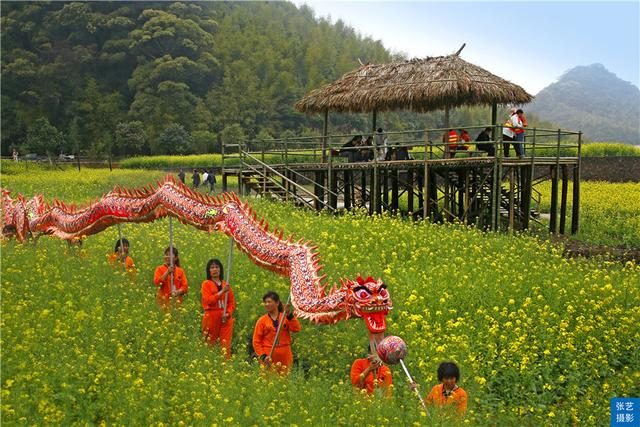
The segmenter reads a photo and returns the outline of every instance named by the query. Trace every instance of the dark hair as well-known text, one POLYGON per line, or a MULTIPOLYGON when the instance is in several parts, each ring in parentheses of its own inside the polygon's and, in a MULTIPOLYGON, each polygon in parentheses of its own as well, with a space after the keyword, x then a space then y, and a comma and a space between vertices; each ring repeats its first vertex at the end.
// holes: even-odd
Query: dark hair
POLYGON ((121 242, 122 240, 122 245, 125 246, 130 246, 128 239, 124 238, 120 239, 117 240, 115 245, 114 252, 118 252, 120 248, 121 242))
POLYGON ((206 276, 207 280, 212 280, 211 278, 210 271, 210 267, 214 264, 215 264, 219 267, 220 273, 220 279, 224 281, 224 271, 223 266, 220 260, 218 259, 210 259, 207 264, 206 269, 206 276))
POLYGON ((490 132, 492 129, 492 127, 486 127, 484 130, 488 132, 490 132))
POLYGON ((171 253, 171 248, 173 253, 174 259, 174 264, 179 267, 180 267, 179 253, 178 252, 177 248, 173 247, 167 247, 164 252, 165 255, 167 255, 171 253))
POLYGON ((522 109, 518 109, 517 111, 516 109, 516 114, 524 113, 522 109))
POLYGON ((377 130, 378 133, 382 133, 383 131, 383 130, 380 126, 377 130))
POLYGON ((279 296, 275 291, 270 291, 265 294, 264 295, 262 299, 263 302, 268 298, 273 300, 274 302, 278 303, 278 311, 281 312, 285 309, 284 308, 279 296))
POLYGON ((460 372, 458 366, 453 362, 443 362, 439 365, 437 373, 439 381, 443 381, 444 378, 448 378, 455 377, 456 382, 459 381, 460 376, 460 372))

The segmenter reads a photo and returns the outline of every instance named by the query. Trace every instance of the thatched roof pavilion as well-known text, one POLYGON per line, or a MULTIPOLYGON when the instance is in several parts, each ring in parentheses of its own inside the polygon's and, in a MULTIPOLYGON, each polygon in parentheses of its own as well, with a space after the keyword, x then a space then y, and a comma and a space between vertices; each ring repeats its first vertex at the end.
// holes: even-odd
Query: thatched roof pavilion
POLYGON ((366 64, 353 71, 347 73, 337 80, 311 92, 295 104, 296 109, 304 113, 335 112, 367 112, 401 110, 421 112, 471 105, 522 104, 529 102, 534 98, 521 87, 497 76, 480 67, 463 60, 456 54, 445 56, 424 58, 384 64, 366 64))

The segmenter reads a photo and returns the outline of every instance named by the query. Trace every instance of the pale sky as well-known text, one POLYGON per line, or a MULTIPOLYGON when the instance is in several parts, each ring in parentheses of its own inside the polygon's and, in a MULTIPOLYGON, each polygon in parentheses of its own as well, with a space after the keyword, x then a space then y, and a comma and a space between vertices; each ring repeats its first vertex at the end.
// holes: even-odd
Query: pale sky
POLYGON ((461 57, 523 87, 533 95, 556 80, 566 71, 576 66, 600 63, 620 78, 640 87, 640 1, 612 2, 575 1, 565 2, 540 1, 536 2, 513 1, 509 2, 415 1, 339 1, 295 0, 296 5, 306 4, 315 10, 317 17, 329 17, 334 24, 339 18, 363 36, 381 41, 386 48, 394 52, 403 52, 410 57, 440 56, 453 53, 466 43, 461 57))

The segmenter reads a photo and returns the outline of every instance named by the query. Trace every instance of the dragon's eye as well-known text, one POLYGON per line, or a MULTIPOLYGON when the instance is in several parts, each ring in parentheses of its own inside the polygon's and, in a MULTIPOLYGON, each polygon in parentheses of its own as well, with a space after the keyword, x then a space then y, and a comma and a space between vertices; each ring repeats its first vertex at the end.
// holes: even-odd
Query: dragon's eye
POLYGON ((359 299, 368 299, 371 295, 371 294, 368 290, 364 288, 360 288, 355 292, 355 296, 359 299))
POLYGON ((379 295, 383 298, 388 298, 389 296, 389 294, 386 288, 381 288, 379 291, 379 295))

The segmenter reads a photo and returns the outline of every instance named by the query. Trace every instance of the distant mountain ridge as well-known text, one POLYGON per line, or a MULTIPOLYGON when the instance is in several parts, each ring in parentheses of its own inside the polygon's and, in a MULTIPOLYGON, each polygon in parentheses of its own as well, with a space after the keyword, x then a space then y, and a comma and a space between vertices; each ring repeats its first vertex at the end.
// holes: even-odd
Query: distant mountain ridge
POLYGON ((538 93, 534 101, 528 106, 528 110, 544 120, 550 121, 570 130, 581 130, 587 139, 594 141, 617 141, 633 144, 640 144, 640 90, 632 84, 619 78, 600 64, 594 64, 587 66, 577 66, 564 73, 558 81, 548 86, 538 93))

